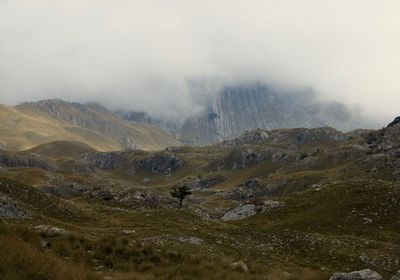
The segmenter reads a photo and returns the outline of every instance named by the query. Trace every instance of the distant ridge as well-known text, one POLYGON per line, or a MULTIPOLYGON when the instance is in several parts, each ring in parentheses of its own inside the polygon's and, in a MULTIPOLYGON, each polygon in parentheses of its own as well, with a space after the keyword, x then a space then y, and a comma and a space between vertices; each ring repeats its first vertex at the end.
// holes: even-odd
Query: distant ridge
POLYGON ((42 144, 57 141, 72 141, 84 143, 100 151, 106 151, 137 148, 148 150, 155 150, 162 149, 169 146, 176 146, 181 144, 171 134, 164 130, 153 125, 126 121, 120 117, 97 104, 84 104, 67 102, 59 99, 52 100, 44 100, 36 102, 24 103, 15 107, 11 107, 0 105, 0 142, 3 143, 4 148, 10 150, 26 150, 42 144))

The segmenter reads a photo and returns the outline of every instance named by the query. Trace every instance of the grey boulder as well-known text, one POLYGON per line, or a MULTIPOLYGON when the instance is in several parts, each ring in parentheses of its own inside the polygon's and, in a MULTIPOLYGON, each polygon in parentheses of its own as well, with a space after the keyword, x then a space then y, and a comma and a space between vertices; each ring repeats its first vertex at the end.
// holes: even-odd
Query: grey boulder
POLYGON ((332 280, 383 280, 382 276, 378 273, 374 271, 369 269, 365 269, 365 270, 356 271, 348 273, 336 273, 329 279, 332 280))

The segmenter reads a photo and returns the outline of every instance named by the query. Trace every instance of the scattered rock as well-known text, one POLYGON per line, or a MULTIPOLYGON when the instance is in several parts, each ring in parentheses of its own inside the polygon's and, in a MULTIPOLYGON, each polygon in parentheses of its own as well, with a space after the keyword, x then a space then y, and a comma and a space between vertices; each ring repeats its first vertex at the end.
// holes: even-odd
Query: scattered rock
POLYGON ((400 280, 400 270, 398 270, 396 274, 397 275, 395 275, 390 279, 393 280, 400 280))
POLYGON ((239 262, 235 262, 231 264, 230 265, 231 269, 242 272, 248 272, 249 270, 247 265, 242 261, 237 261, 239 262))
POLYGON ((169 196, 165 195, 159 191, 153 190, 142 190, 126 189, 121 191, 114 194, 113 199, 119 205, 128 208, 134 209, 140 211, 148 209, 153 209, 174 208, 174 200, 169 196))
POLYGON ((44 186, 42 187, 45 192, 51 195, 67 199, 79 196, 84 193, 88 191, 88 188, 82 185, 80 185, 76 183, 70 183, 66 182, 61 184, 57 186, 44 186))
POLYGON ((129 235, 134 234, 137 232, 134 230, 122 230, 122 232, 121 230, 122 234, 129 235))
POLYGON ((207 189, 219 184, 226 180, 226 178, 222 176, 215 176, 217 177, 208 178, 204 178, 198 177, 193 180, 186 183, 186 185, 190 187, 192 189, 198 189, 202 190, 203 189, 207 189))
POLYGON ((369 218, 363 218, 364 224, 372 224, 373 220, 369 218))
POLYGON ((117 280, 119 279, 114 277, 108 276, 104 276, 103 279, 106 280, 117 280))
POLYGON ((34 227, 33 228, 33 229, 41 233, 44 233, 50 235, 65 235, 69 233, 67 230, 60 228, 48 225, 39 225, 34 227))
POLYGON ((253 178, 246 181, 235 188, 231 193, 230 197, 236 200, 247 200, 249 199, 258 197, 266 194, 268 191, 267 187, 261 184, 261 180, 258 178, 253 178))
POLYGON ((31 153, 23 152, 15 153, 3 151, 0 151, 0 166, 8 168, 25 167, 33 167, 42 169, 50 171, 55 171, 57 166, 43 159, 38 155, 31 153))
POLYGON ((25 210, 21 208, 12 200, 8 197, 4 195, 0 195, 0 218, 21 219, 26 219, 30 217, 30 216, 25 210))
POLYGON ((117 168, 121 166, 127 156, 128 152, 122 151, 118 151, 120 152, 102 152, 86 153, 82 155, 79 156, 78 159, 86 163, 89 167, 90 168, 95 169, 95 168, 104 170, 108 170, 117 168))
POLYGON ((283 207, 285 204, 284 202, 271 200, 267 200, 263 202, 264 210, 262 211, 266 211, 274 209, 283 207))
POLYGON ((322 127, 320 128, 305 128, 283 129, 268 130, 258 129, 250 131, 246 131, 238 137, 231 140, 224 141, 219 145, 228 146, 234 146, 247 144, 252 143, 285 143, 285 144, 289 142, 290 146, 295 147, 299 145, 314 143, 322 141, 329 141, 342 142, 348 139, 347 138, 346 135, 332 128, 328 127, 322 127))
POLYGON ((169 154, 157 153, 138 160, 135 163, 135 169, 139 169, 144 170, 150 172, 154 174, 159 174, 170 173, 180 168, 184 164, 183 160, 169 154))
POLYGON ((365 270, 351 272, 349 273, 336 273, 329 279, 332 280, 383 280, 382 276, 378 273, 374 271, 369 269, 365 269, 365 270))
POLYGON ((244 205, 240 205, 232 209, 225 213, 223 217, 222 216, 221 221, 232 221, 244 219, 255 215, 258 213, 263 213, 263 212, 282 207, 284 206, 284 203, 279 201, 267 200, 262 205, 248 204, 244 205))
POLYGON ((146 184, 150 183, 151 180, 148 178, 144 178, 143 181, 144 184, 146 184))
POLYGON ((195 237, 188 237, 190 238, 184 237, 178 237, 177 240, 181 243, 188 243, 194 245, 200 245, 204 242, 203 241, 201 238, 195 237))
POLYGON ((109 188, 101 188, 103 189, 99 189, 92 192, 91 195, 92 197, 99 198, 102 200, 106 201, 110 201, 114 199, 114 195, 113 194, 109 188))

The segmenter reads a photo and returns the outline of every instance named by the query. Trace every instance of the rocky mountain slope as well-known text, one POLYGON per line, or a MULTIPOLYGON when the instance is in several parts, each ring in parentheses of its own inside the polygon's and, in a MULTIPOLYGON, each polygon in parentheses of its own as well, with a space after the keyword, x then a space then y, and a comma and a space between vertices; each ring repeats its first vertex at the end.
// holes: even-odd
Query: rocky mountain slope
POLYGON ((396 121, 385 128, 377 130, 358 130, 344 133, 330 127, 264 130, 260 129, 249 131, 233 139, 205 147, 170 147, 160 151, 129 150, 113 152, 101 152, 76 142, 55 142, 22 152, 0 152, 0 276, 4 278, 11 275, 18 279, 29 279, 40 271, 43 279, 52 279, 62 270, 66 279, 162 279, 312 279, 351 279, 352 275, 362 279, 363 275, 373 275, 377 279, 397 277, 400 261, 400 222, 400 165, 399 148, 400 123, 396 121), (185 200, 182 208, 170 195, 171 187, 187 185, 193 194, 185 200), (57 264, 57 269, 44 265, 44 263, 57 264), (35 264, 21 267, 20 262, 35 264))
MULTIPOLYGON (((125 120, 155 124, 167 130, 177 136, 179 140, 188 145, 207 145, 234 138, 246 131, 257 129, 270 129, 304 127, 309 128, 328 126, 344 131, 365 127, 370 127, 375 125, 362 119, 344 105, 339 103, 318 101, 311 90, 289 90, 257 84, 252 85, 230 86, 223 87, 215 98, 203 98, 202 104, 206 109, 201 115, 178 121, 155 119, 145 113, 129 112, 118 112, 125 120)), ((202 86, 200 91, 196 88, 196 94, 202 95, 202 86)))
POLYGON ((28 149, 41 144, 59 140, 82 142, 99 150, 119 150, 128 148, 157 149, 180 144, 172 135, 162 129, 153 125, 125 121, 115 114, 96 104, 83 104, 66 102, 61 100, 45 100, 37 102, 27 103, 19 105, 14 108, 1 105, 0 108, 0 146, 5 149, 14 150, 19 150, 28 149))
POLYGON ((180 134, 180 138, 183 142, 195 145, 205 145, 218 142, 236 137, 245 131, 259 128, 264 129, 288 128, 301 127, 310 128, 328 126, 341 130, 346 131, 357 128, 363 125, 354 119, 350 110, 342 104, 336 103, 326 103, 318 102, 310 91, 296 92, 291 92, 260 85, 248 86, 228 87, 223 89, 219 96, 212 103, 204 115, 187 120, 183 125, 180 134))

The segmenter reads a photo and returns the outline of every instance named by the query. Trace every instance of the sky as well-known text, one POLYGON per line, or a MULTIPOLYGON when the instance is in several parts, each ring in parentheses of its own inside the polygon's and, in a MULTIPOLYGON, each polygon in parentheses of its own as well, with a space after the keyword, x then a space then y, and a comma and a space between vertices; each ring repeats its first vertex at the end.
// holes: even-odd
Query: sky
POLYGON ((98 102, 112 109, 141 110, 157 116, 188 116, 200 112, 203 108, 198 95, 215 95, 218 85, 249 83, 255 81, 292 87, 312 87, 324 99, 338 101, 361 108, 367 114, 388 120, 400 114, 400 0, 208 0, 142 0, 0 0, 0 102, 8 105, 48 98, 61 98, 69 101, 98 102), (210 81, 210 89, 204 92, 192 91, 188 81, 210 81))

